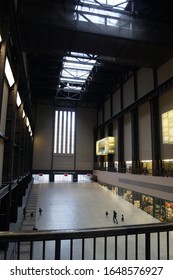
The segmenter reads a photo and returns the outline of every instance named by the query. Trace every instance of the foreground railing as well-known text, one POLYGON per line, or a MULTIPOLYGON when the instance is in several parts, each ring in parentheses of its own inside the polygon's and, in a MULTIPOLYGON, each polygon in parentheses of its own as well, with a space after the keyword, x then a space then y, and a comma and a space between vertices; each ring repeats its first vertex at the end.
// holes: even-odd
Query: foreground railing
POLYGON ((153 259, 157 260, 164 259, 173 259, 173 223, 168 224, 162 223, 156 224, 133 225, 129 226, 119 226, 108 228, 98 228, 50 231, 11 232, 0 232, 0 246, 5 245, 6 249, 0 251, 1 253, 1 259, 31 259, 29 260, 38 259, 57 259, 55 260, 66 259, 72 260, 75 259, 94 259, 92 260, 101 259, 109 260, 112 259, 135 259, 153 259), (9 253, 9 248, 12 248, 10 255, 9 253))

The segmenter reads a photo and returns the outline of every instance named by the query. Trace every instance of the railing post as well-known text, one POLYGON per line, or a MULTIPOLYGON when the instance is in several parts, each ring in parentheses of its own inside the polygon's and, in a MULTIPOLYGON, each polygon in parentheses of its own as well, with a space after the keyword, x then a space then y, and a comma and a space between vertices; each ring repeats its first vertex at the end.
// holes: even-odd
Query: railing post
POLYGON ((150 240, 151 242, 150 237, 150 233, 146 233, 145 238, 145 258, 146 260, 150 260, 151 259, 151 255, 149 254, 151 254, 150 247, 150 240))
POLYGON ((61 246, 61 242, 58 238, 58 240, 55 240, 55 260, 60 260, 60 254, 61 246))

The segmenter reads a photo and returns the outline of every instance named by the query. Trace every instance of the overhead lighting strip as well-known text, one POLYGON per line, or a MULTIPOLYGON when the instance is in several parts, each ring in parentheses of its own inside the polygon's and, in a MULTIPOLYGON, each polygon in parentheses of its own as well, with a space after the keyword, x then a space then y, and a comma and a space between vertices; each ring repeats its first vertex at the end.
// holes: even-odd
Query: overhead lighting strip
POLYGON ((10 87, 14 84, 15 80, 14 79, 13 73, 8 59, 6 56, 5 69, 5 74, 8 81, 10 87))

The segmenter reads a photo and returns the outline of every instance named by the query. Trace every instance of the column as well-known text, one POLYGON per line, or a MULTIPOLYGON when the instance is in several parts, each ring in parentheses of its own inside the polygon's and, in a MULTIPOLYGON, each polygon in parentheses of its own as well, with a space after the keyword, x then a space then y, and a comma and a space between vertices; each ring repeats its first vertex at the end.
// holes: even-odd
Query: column
POLYGON ((159 104, 158 97, 154 97, 150 102, 151 121, 151 133, 152 151, 152 174, 153 176, 157 176, 161 175, 161 171, 162 165, 161 159, 160 142, 160 123, 159 104))
POLYGON ((121 173, 125 173, 126 171, 126 167, 124 159, 124 117, 120 117, 117 121, 118 127, 118 172, 121 173))
POLYGON ((132 146, 132 174, 140 174, 141 172, 139 157, 139 130, 138 113, 138 107, 131 112, 131 124, 132 146))
POLYGON ((7 110, 6 129, 6 135, 8 138, 8 139, 5 143, 4 147, 4 151, 3 170, 3 182, 10 182, 14 179, 13 176, 14 155, 15 141, 15 137, 16 117, 16 100, 17 90, 17 86, 15 83, 14 85, 9 91, 8 103, 7 110))

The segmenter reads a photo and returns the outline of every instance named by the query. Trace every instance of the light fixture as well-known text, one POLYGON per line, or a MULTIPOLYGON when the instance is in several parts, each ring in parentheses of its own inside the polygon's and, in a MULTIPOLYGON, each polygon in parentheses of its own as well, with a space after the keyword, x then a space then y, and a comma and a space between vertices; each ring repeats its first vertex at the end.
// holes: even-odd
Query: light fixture
POLYGON ((163 144, 173 144, 173 109, 171 110, 170 110, 162 114, 162 132, 163 144))
POLYGON ((22 104, 20 96, 18 91, 17 90, 17 94, 16 101, 17 107, 21 107, 19 106, 22 104))
POLYGON ((22 118, 25 118, 26 114, 25 116, 25 111, 23 109, 22 118))
POLYGON ((2 42, 2 38, 0 33, 0 44, 2 42))
POLYGON ((28 128, 30 124, 29 121, 28 117, 26 117, 26 125, 28 128))
POLYGON ((11 68, 8 58, 6 58, 5 67, 5 74, 8 81, 10 88, 14 83, 15 82, 14 78, 11 68))
POLYGON ((34 135, 32 134, 32 130, 30 124, 29 119, 26 115, 26 125, 28 128, 28 129, 30 136, 34 135))

